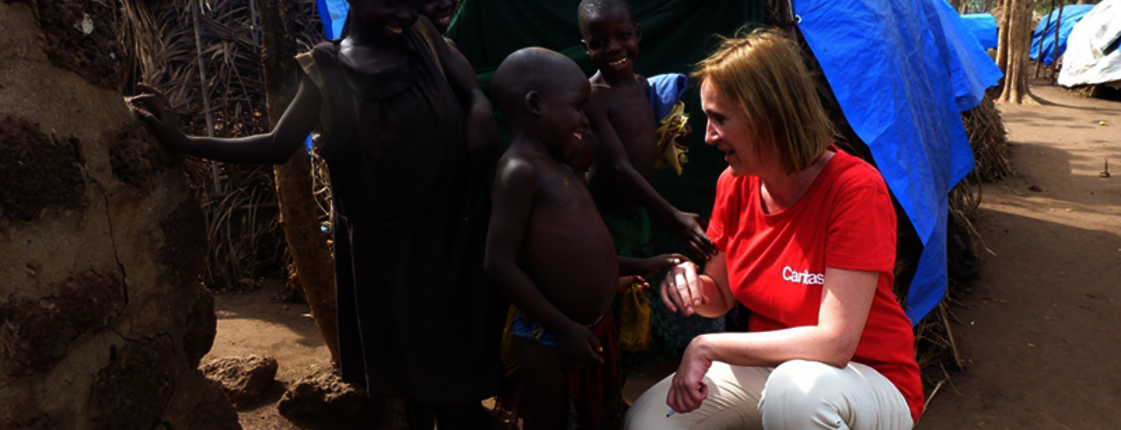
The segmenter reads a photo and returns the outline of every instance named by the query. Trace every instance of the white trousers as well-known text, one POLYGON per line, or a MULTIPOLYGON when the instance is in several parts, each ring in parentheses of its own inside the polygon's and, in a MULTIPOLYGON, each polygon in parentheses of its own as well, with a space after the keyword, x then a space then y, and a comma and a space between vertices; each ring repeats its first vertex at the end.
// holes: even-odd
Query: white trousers
POLYGON ((775 368, 731 366, 716 361, 705 376, 709 394, 698 410, 668 417, 667 395, 672 381, 672 375, 661 381, 642 395, 627 412, 625 426, 629 430, 668 429, 764 429, 768 430, 795 429, 910 430, 913 424, 908 405, 904 398, 891 382, 871 367, 852 362, 843 369, 812 361, 792 360, 775 368))

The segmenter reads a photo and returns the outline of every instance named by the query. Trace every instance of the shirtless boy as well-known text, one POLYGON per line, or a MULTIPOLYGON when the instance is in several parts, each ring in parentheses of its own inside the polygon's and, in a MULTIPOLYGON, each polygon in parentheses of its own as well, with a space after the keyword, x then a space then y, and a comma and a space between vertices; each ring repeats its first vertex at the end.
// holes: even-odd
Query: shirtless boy
POLYGON ((638 55, 642 29, 634 22, 630 7, 625 0, 583 0, 580 5, 578 17, 585 49, 598 71, 591 79, 591 95, 587 115, 592 131, 598 139, 596 160, 588 176, 588 187, 614 238, 621 255, 645 256, 648 252, 649 226, 646 210, 671 227, 694 256, 705 259, 716 251, 702 228, 702 219, 697 215, 679 211, 658 194, 648 181, 653 175, 657 157, 655 133, 657 127, 648 98, 650 87, 645 78, 634 73, 633 68, 638 55))
POLYGON ((513 136, 511 146, 500 160, 494 188, 492 216, 487 239, 486 270, 491 279, 522 312, 514 324, 514 349, 521 367, 524 398, 522 413, 526 429, 564 428, 566 422, 579 422, 581 428, 610 428, 610 421, 618 417, 599 400, 617 400, 618 381, 614 381, 613 326, 607 311, 616 294, 620 275, 648 275, 668 268, 684 257, 673 255, 641 260, 617 257, 611 238, 598 214, 594 200, 566 162, 575 151, 588 125, 584 112, 590 96, 589 83, 575 63, 560 54, 540 48, 527 48, 511 54, 497 70, 491 88, 497 103, 508 118, 513 136), (569 401, 573 402, 579 417, 568 417, 569 401))

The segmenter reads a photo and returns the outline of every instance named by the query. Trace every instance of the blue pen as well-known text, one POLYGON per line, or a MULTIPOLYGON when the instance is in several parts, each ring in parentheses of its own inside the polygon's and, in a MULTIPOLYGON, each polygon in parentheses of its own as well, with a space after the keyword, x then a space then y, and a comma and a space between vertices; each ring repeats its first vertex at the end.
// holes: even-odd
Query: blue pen
POLYGON ((666 417, 668 418, 672 417, 676 413, 672 408, 667 412, 666 417))

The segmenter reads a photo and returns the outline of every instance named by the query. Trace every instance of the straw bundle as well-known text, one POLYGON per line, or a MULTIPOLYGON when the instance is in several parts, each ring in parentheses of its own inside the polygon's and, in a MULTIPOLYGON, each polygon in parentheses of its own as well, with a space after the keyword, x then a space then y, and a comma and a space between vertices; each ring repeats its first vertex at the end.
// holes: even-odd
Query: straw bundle
POLYGON ((996 181, 1012 174, 1013 170, 1009 160, 1007 135, 1000 112, 996 107, 988 92, 980 104, 973 109, 962 113, 962 118, 973 152, 976 163, 974 171, 980 179, 986 182, 996 181))
MULTIPOLYGON (((128 73, 120 88, 126 94, 133 91, 136 82, 146 82, 163 90, 180 114, 180 122, 185 132, 195 136, 239 137, 266 132, 268 128, 264 83, 256 24, 256 10, 251 0, 216 1, 212 0, 121 0, 118 39, 127 52, 121 64, 128 73)), ((203 280, 213 288, 241 288, 246 281, 268 277, 281 277, 289 259, 283 233, 277 228, 278 210, 272 166, 217 163, 188 159, 188 172, 208 219, 210 250, 203 280)), ((290 24, 302 50, 306 50, 323 38, 321 24, 317 18, 314 0, 294 0, 297 19, 290 24)))

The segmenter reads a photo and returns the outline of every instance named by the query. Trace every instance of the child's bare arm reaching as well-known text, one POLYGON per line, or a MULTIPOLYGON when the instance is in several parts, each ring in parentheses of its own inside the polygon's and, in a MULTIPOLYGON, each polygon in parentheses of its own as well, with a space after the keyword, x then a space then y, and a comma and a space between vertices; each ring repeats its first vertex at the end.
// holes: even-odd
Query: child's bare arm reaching
MULTIPOLYGON (((467 144, 472 160, 472 165, 477 167, 477 171, 489 183, 493 180, 495 167, 498 155, 498 131, 493 116, 492 105, 482 92, 473 69, 467 60, 456 50, 448 45, 443 37, 433 37, 433 42, 449 83, 467 114, 467 144)), ((438 30, 426 17, 422 16, 417 19, 428 28, 429 34, 438 35, 438 30)))
POLYGON ((619 265, 619 277, 632 276, 649 277, 689 260, 685 257, 679 254, 664 254, 648 258, 633 258, 621 256, 618 257, 619 265))
POLYGON ((142 94, 129 99, 129 103, 134 106, 156 136, 159 141, 174 151, 210 159, 236 163, 281 164, 287 161, 302 144, 318 123, 321 99, 319 92, 309 78, 303 77, 294 100, 288 107, 274 129, 270 132, 241 138, 226 138, 192 137, 185 135, 179 127, 178 115, 163 93, 145 83, 137 84, 142 94))
POLYGON ((593 102, 588 105, 587 115, 591 129, 599 141, 596 154, 597 166, 605 166, 611 169, 621 183, 637 195, 640 203, 653 212, 655 216, 671 227, 695 256, 706 259, 716 251, 714 246, 704 232, 702 218, 695 214, 681 212, 668 203, 632 165, 620 139, 611 123, 604 103, 594 101, 597 95, 593 94, 593 102))
POLYGON ((516 160, 505 161, 496 178, 493 195, 493 209, 488 231, 485 260, 486 271, 489 277, 517 307, 552 333, 557 338, 559 349, 567 365, 580 368, 601 363, 602 359, 599 354, 603 350, 594 334, 587 328, 571 320, 548 301, 518 263, 518 253, 521 248, 538 184, 537 174, 527 162, 516 160))

